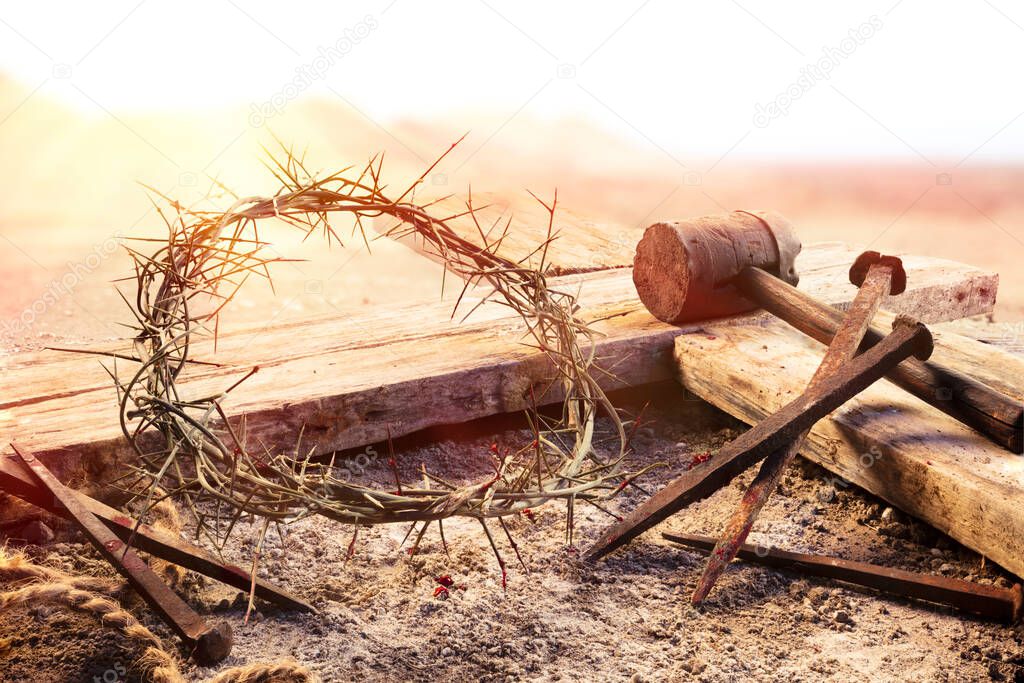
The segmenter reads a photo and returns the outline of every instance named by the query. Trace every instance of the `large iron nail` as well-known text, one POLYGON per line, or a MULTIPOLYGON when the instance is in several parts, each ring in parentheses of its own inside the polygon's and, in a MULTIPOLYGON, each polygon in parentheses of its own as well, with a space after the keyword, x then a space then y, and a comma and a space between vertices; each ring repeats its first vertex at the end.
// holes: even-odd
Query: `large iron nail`
MULTIPOLYGON (((994 442, 1015 453, 1024 452, 1024 405, 1014 397, 1006 395, 975 379, 938 362, 909 359, 891 370, 886 377, 902 389, 984 435, 994 442)), ((805 334, 825 344, 829 344, 842 320, 842 312, 812 297, 769 273, 757 268, 745 268, 733 281, 748 299, 805 334)), ((866 335, 863 347, 869 347, 885 336, 885 332, 873 326, 866 335)))
MULTIPOLYGON (((850 270, 850 280, 860 288, 816 371, 807 385, 807 391, 816 391, 846 363, 854 357, 884 297, 904 291, 906 278, 900 259, 869 251, 860 255, 850 270)), ((789 444, 771 454, 764 460, 758 473, 745 492, 740 505, 728 521, 717 545, 710 555, 704 572, 691 597, 691 604, 698 605, 705 598, 746 539, 760 511, 778 485, 784 471, 797 455, 809 431, 804 431, 789 444)))
MULTIPOLYGON (((778 549, 744 544, 739 548, 738 557, 744 560, 775 568, 789 570, 808 575, 830 578, 878 590, 889 594, 951 606, 963 611, 1009 623, 1020 621, 1022 614, 1022 588, 1019 583, 1008 589, 952 578, 911 572, 832 557, 790 552, 778 549)), ((677 544, 707 552, 712 550, 716 541, 710 537, 688 534, 674 534, 662 533, 663 538, 677 544)))
POLYGON ((819 420, 886 374, 893 367, 911 355, 925 360, 932 352, 932 337, 926 327, 902 316, 894 321, 893 331, 879 343, 844 366, 818 391, 806 392, 723 447, 715 457, 678 477, 605 532, 585 554, 588 559, 594 560, 623 545, 691 503, 706 497, 723 487, 737 475, 792 440, 819 420))
POLYGON ((179 636, 188 646, 197 663, 208 666, 223 660, 230 652, 233 642, 231 627, 225 622, 211 626, 163 582, 135 552, 128 547, 77 499, 75 495, 56 478, 45 465, 30 452, 11 443, 14 450, 45 489, 67 509, 75 522, 105 559, 119 572, 146 602, 179 636))
MULTIPOLYGON (((286 608, 315 613, 315 608, 307 602, 275 585, 257 577, 253 580, 250 573, 239 567, 223 563, 208 551, 187 542, 177 536, 143 524, 137 524, 136 520, 78 491, 71 491, 75 498, 123 541, 127 542, 131 537, 133 546, 137 549, 247 592, 255 587, 255 596, 286 608)), ((64 507, 36 483, 17 455, 0 456, 0 487, 6 492, 59 517, 71 520, 72 516, 64 507)))

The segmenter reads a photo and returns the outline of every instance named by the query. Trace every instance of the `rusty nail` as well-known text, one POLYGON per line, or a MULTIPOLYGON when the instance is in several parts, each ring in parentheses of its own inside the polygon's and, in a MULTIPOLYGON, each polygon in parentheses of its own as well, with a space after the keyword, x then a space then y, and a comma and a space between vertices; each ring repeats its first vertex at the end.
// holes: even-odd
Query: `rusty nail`
POLYGON ((903 360, 911 356, 926 360, 930 356, 933 345, 931 335, 926 327, 901 315, 894 323, 893 331, 878 344, 855 358, 827 380, 819 391, 806 392, 723 447, 715 457, 679 476, 601 535, 586 553, 586 559, 595 560, 623 545, 691 503, 706 497, 723 487, 736 476, 774 451, 784 446, 819 420, 876 381, 903 360))
MULTIPOLYGON (((834 579, 878 590, 889 594, 951 606, 963 611, 1009 623, 1020 621, 1022 614, 1022 588, 1019 583, 1010 588, 1003 588, 946 577, 929 575, 826 556, 796 553, 778 549, 742 544, 737 556, 744 560, 779 569, 789 570, 808 575, 834 579)), ((688 534, 663 534, 666 540, 694 549, 710 552, 716 543, 711 537, 688 534)))
POLYGON ((125 547, 122 541, 82 504, 80 500, 51 473, 49 469, 30 452, 11 443, 15 452, 44 488, 69 512, 71 517, 98 550, 128 582, 153 610, 157 612, 188 646, 195 661, 207 667, 222 660, 230 653, 233 642, 231 627, 226 622, 210 625, 165 584, 133 550, 125 547))
MULTIPOLYGON (((859 256, 850 270, 850 281, 860 287, 855 298, 807 387, 807 391, 817 391, 848 362, 855 356, 884 296, 905 290, 906 275, 899 258, 868 251, 859 256)), ((726 567, 735 557, 750 531, 760 511, 777 486, 785 469, 796 457, 808 433, 804 431, 789 444, 774 452, 765 459, 757 475, 745 492, 740 505, 728 521, 719 542, 709 557, 704 571, 691 597, 691 604, 698 605, 706 597, 726 567)))
MULTIPOLYGON (((247 592, 254 587, 250 573, 236 566, 225 564, 205 550, 189 543, 175 535, 166 533, 144 524, 137 524, 136 520, 78 491, 71 491, 75 498, 123 541, 132 540, 133 545, 140 550, 247 592)), ((0 488, 50 513, 66 519, 72 519, 69 511, 38 485, 17 455, 0 456, 0 488)), ((309 612, 317 612, 313 606, 279 587, 257 577, 255 581, 255 593, 258 597, 286 608, 309 612)))

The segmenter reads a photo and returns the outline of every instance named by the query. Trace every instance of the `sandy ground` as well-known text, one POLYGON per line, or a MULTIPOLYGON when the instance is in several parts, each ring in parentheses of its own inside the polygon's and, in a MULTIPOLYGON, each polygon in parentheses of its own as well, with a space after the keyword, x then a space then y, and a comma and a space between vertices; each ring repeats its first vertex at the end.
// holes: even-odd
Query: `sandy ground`
MULTIPOLYGON (((578 511, 575 544, 566 546, 564 509, 553 503, 509 524, 527 567, 519 566, 504 537, 497 541, 509 567, 507 588, 479 525, 466 519, 446 523, 449 558, 435 532, 428 533, 415 557, 403 552, 404 527, 377 527, 360 533, 354 558, 345 561, 352 530, 318 518, 298 523, 281 538, 273 534, 263 568, 268 577, 311 601, 321 612, 296 616, 262 603, 250 624, 243 624, 245 599, 235 590, 192 577, 184 588, 192 604, 233 624, 237 645, 223 666, 290 656, 318 671, 325 680, 636 681, 860 681, 1024 680, 1024 627, 993 624, 937 607, 858 591, 830 582, 738 563, 729 570, 701 611, 689 608, 687 598, 703 566, 702 556, 671 546, 654 531, 594 567, 581 561, 578 554, 610 520, 605 513, 586 506, 578 511), (448 574, 456 584, 447 600, 433 597, 438 577, 448 574)), ((788 473, 755 527, 752 541, 784 548, 825 553, 897 567, 1007 585, 1009 577, 958 544, 852 487, 836 486, 826 471, 802 461, 788 473)), ((119 649, 94 622, 51 608, 33 608, 0 621, 0 639, 14 637, 1 652, 5 681, 87 680, 119 665, 131 680, 134 651, 119 649)), ((714 451, 744 427, 700 401, 686 400, 675 385, 659 385, 616 396, 619 406, 634 414, 650 402, 635 440, 637 464, 660 461, 670 465, 645 478, 641 486, 653 490, 698 453, 714 451)), ((494 418, 456 430, 441 428, 397 442, 403 475, 413 476, 421 463, 450 477, 470 479, 484 475, 490 439, 511 443, 528 437, 512 418, 494 418)), ((742 480, 671 519, 661 530, 715 534, 741 493, 742 480)), ((66 529, 59 529, 58 544, 28 548, 33 555, 71 570, 93 573, 105 571, 90 549, 66 529)), ((240 563, 251 558, 251 528, 242 527, 229 553, 240 563)), ((629 490, 608 507, 620 514, 645 498, 641 491, 629 490)), ((366 472, 367 479, 384 484, 392 475, 388 470, 366 472)), ((174 641, 145 610, 135 609, 153 628, 174 641)), ((193 680, 206 680, 215 670, 188 669, 193 680)))

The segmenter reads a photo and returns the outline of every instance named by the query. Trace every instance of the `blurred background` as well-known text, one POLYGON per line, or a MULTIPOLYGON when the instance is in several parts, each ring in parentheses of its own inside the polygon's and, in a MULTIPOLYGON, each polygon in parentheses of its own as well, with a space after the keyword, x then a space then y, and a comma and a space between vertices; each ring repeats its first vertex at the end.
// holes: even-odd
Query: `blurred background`
MULTIPOLYGON (((430 177, 422 192, 439 195, 450 192, 559 193, 560 203, 615 228, 736 209, 776 208, 793 221, 805 243, 837 239, 877 249, 953 258, 1001 273, 996 320, 1018 335, 1024 315, 1024 97, 1015 68, 1024 62, 1024 8, 1007 0, 767 3, 749 0, 694 4, 655 0, 606 3, 475 0, 429 3, 401 0, 349 3, 131 0, 87 3, 21 3, 0 8, 0 273, 4 278, 0 330, 6 350, 37 347, 57 339, 112 340, 125 333, 113 323, 127 316, 110 283, 131 270, 121 245, 126 236, 162 237, 165 228, 143 184, 189 205, 227 207, 231 199, 211 192, 214 178, 242 196, 271 193, 277 186, 262 164, 275 137, 306 152, 312 168, 332 171, 385 151, 384 180, 395 187, 410 181, 465 132, 466 138, 430 177)), ((279 266, 276 296, 256 283, 231 314, 240 323, 361 308, 423 295, 440 285, 436 267, 399 245, 377 241, 370 256, 357 238, 340 248, 299 243, 285 230, 272 236, 281 254, 316 260, 279 266)))

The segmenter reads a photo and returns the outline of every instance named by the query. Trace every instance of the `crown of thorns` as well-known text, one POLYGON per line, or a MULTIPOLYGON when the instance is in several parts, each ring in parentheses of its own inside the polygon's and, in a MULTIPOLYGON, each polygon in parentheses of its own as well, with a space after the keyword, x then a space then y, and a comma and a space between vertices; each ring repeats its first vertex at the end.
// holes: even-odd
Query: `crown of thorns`
POLYGON ((262 518, 264 535, 269 524, 291 522, 313 514, 356 525, 408 522, 420 526, 416 544, 430 525, 451 516, 478 518, 497 554, 486 520, 497 519, 507 533, 503 517, 554 499, 567 501, 567 541, 572 542, 572 509, 576 499, 592 502, 615 495, 631 477, 621 470, 627 445, 622 422, 595 377, 594 330, 576 315, 575 296, 549 287, 545 273, 548 248, 553 239, 557 194, 549 205, 533 195, 548 211, 548 236, 530 255, 515 263, 497 253, 512 223, 509 217, 499 238, 490 241, 478 220, 471 194, 462 213, 438 217, 431 212, 437 203, 415 204, 415 190, 459 142, 455 143, 397 197, 387 196, 381 182, 382 157, 318 178, 308 171, 303 160, 283 145, 267 165, 281 185, 273 196, 239 198, 225 211, 190 210, 163 195, 170 209, 157 205, 167 227, 167 238, 153 254, 128 248, 134 262, 135 300, 122 295, 135 317, 132 359, 140 365, 128 378, 112 373, 119 390, 121 429, 138 454, 137 462, 126 465, 142 486, 143 513, 165 496, 173 496, 191 509, 201 532, 221 547, 242 516, 262 518), (270 266, 281 258, 268 256, 257 226, 265 219, 281 220, 310 236, 319 232, 329 243, 340 240, 331 223, 336 213, 353 219, 352 233, 366 238, 364 220, 390 216, 396 223, 383 234, 390 238, 414 235, 466 284, 486 286, 484 301, 496 301, 514 310, 525 324, 524 341, 546 355, 564 397, 561 418, 546 419, 534 408, 526 412, 534 439, 503 454, 494 452, 494 475, 468 485, 454 485, 424 470, 421 482, 398 482, 398 490, 381 490, 347 481, 328 460, 298 453, 252 452, 245 444, 243 419, 232 421, 221 404, 227 394, 240 386, 248 374, 215 396, 189 397, 177 378, 190 359, 190 342, 199 334, 215 334, 217 318, 251 274, 270 279, 270 266), (601 409, 613 420, 619 445, 617 457, 599 458, 593 446, 595 419, 601 409), (467 240, 449 226, 455 219, 474 221, 480 241, 467 240))

